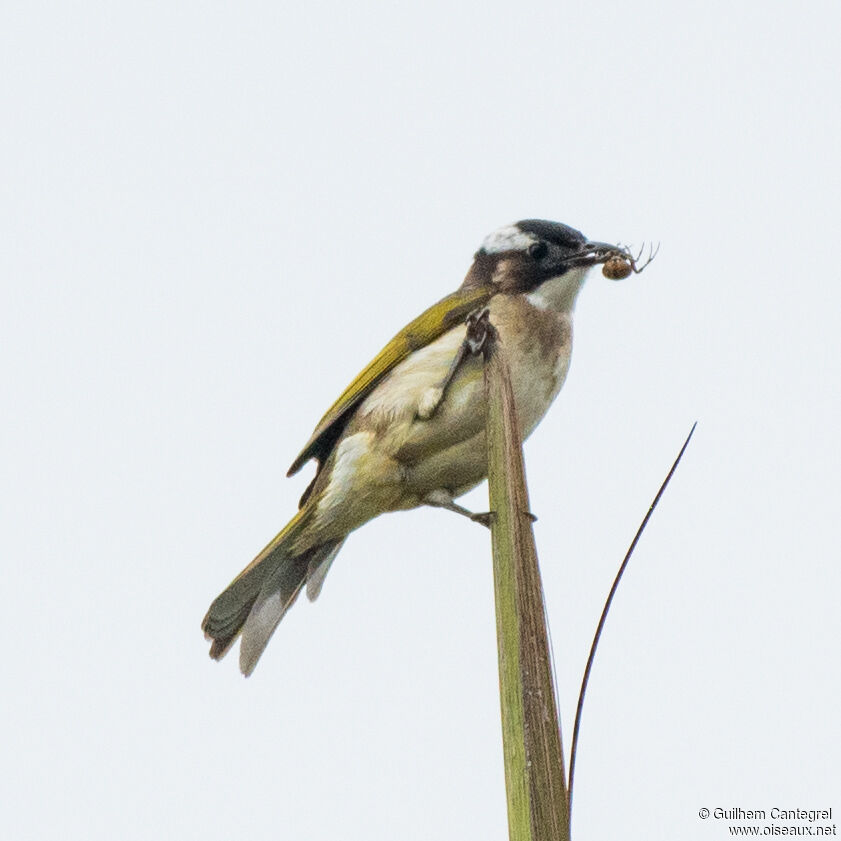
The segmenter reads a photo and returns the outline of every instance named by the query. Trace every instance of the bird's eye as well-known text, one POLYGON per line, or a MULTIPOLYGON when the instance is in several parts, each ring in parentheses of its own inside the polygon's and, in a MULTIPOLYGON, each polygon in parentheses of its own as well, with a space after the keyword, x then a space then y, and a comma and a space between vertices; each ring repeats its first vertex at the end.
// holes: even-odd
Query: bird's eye
POLYGON ((539 241, 540 242, 535 242, 529 245, 528 249, 528 253, 534 260, 539 260, 546 256, 548 248, 545 242, 539 241))

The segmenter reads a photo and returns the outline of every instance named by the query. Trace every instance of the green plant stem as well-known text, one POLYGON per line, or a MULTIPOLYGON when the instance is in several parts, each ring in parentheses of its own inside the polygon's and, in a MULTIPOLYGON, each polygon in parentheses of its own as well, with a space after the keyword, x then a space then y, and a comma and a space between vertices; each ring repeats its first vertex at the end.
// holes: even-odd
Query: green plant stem
POLYGON ((485 357, 485 385, 488 409, 487 428, 489 486, 502 724, 510 841, 569 841, 569 814, 561 734, 553 682, 542 591, 524 471, 521 439, 504 347, 491 326, 483 350, 485 357))

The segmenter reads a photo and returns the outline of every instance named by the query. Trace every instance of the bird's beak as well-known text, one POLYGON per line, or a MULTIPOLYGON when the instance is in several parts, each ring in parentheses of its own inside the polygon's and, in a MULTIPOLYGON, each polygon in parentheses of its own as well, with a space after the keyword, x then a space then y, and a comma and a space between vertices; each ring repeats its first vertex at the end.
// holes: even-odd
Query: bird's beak
POLYGON ((612 257, 617 256, 626 257, 626 252, 621 247, 607 243, 596 241, 589 241, 584 243, 578 251, 573 254, 565 261, 566 265, 573 267, 585 266, 588 267, 604 263, 612 257))
POLYGON ((591 265, 603 263, 614 256, 625 256, 625 250, 615 245, 596 241, 584 243, 582 258, 589 259, 591 265))
POLYGON ((617 253, 622 253, 622 249, 615 245, 602 242, 594 241, 592 242, 587 242, 584 247, 587 251, 592 253, 598 257, 596 258, 607 258, 617 253))

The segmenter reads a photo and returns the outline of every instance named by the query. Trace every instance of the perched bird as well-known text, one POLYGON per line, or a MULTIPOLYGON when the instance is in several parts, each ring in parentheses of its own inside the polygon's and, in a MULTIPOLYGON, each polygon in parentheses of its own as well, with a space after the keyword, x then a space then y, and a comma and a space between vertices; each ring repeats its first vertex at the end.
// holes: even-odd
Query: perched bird
POLYGON ((310 601, 316 599, 332 561, 351 532, 381 513, 428 505, 445 508, 481 520, 453 501, 486 478, 485 404, 482 359, 466 341, 468 318, 485 309, 506 350, 522 437, 531 433, 559 392, 570 365, 573 307, 589 268, 627 252, 615 246, 587 240, 579 231, 559 223, 528 219, 497 230, 484 240, 460 288, 428 309, 395 336, 328 410, 288 472, 294 475, 309 459, 317 459, 317 474, 303 495, 297 514, 212 603, 202 623, 214 660, 222 657, 241 633, 240 668, 245 675, 251 674, 276 627, 305 584, 310 601))

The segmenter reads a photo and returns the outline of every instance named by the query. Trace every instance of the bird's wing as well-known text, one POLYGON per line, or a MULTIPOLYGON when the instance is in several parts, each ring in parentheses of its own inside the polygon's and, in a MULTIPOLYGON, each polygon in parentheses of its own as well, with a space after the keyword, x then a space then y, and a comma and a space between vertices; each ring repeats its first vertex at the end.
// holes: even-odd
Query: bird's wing
POLYGON ((461 289, 439 301, 402 329, 395 337, 391 339, 373 361, 357 376, 320 420, 308 442, 292 464, 287 475, 294 475, 310 458, 316 458, 323 464, 358 405, 391 370, 414 351, 426 346, 447 331, 464 321, 469 313, 487 303, 495 290, 490 285, 461 289))

